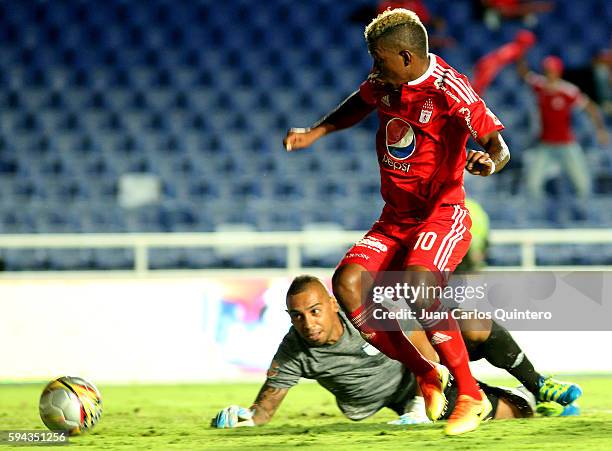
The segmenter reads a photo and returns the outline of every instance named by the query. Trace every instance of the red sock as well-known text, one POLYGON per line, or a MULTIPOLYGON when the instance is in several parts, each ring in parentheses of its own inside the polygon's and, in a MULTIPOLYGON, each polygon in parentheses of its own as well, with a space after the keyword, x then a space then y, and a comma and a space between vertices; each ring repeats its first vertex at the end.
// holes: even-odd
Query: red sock
POLYGON ((471 372, 469 365, 469 357, 457 321, 450 316, 450 311, 442 306, 438 300, 426 311, 448 312, 448 319, 432 320, 426 320, 421 323, 432 345, 437 352, 441 361, 449 370, 455 378, 457 385, 458 393, 468 395, 476 399, 481 399, 480 390, 478 385, 471 372))
MULTIPOLYGON (((365 340, 389 357, 402 363, 416 375, 423 375, 434 368, 433 363, 424 357, 412 343, 410 342, 397 323, 392 328, 390 320, 385 326, 371 316, 374 305, 370 304, 367 309, 362 305, 356 310, 347 315, 352 324, 359 330, 365 340)), ((385 308, 377 304, 376 308, 385 308)))

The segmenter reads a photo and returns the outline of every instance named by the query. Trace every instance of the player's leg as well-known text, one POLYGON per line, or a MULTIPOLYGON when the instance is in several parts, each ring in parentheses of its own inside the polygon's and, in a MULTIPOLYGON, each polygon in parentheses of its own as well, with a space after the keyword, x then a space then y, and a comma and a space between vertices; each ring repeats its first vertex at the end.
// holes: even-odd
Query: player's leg
MULTIPOLYGON (((481 398, 478 386, 469 369, 469 357, 457 321, 451 317, 450 312, 437 298, 432 299, 426 296, 417 298, 412 308, 416 311, 418 320, 433 347, 438 354, 442 363, 447 366, 456 379, 459 393, 469 395, 477 399, 481 398)), ((407 281, 410 286, 422 287, 426 290, 440 286, 440 281, 427 267, 418 265, 409 265, 407 269, 407 281)))
MULTIPOLYGON (((449 404, 449 408, 443 419, 449 420, 448 421, 446 429, 457 420, 452 419, 460 412, 470 408, 471 404, 465 402, 465 395, 459 394, 455 378, 451 378, 446 388, 445 393, 449 404)), ((483 390, 481 404, 487 407, 478 412, 479 419, 478 423, 488 420, 494 417, 497 408, 498 398, 495 396, 487 396, 483 390)), ((482 387, 487 387, 484 383, 482 387)), ((457 435, 456 433, 448 435, 457 435)))
MULTIPOLYGON (((508 399, 502 397, 492 396, 483 389, 492 405, 491 417, 497 419, 523 418, 533 415, 533 408, 529 408, 531 413, 525 411, 525 406, 528 405, 527 396, 523 393, 517 392, 524 400, 508 399)), ((468 327, 467 333, 462 330, 463 337, 471 360, 478 360, 485 357, 486 351, 480 348, 481 344, 485 343, 491 331, 490 329, 491 321, 488 322, 488 326, 483 324, 475 325, 468 324, 473 320, 458 320, 460 328, 468 327)), ((388 424, 401 425, 410 425, 426 423, 425 407, 420 393, 415 393, 413 398, 405 404, 405 409, 397 414, 401 416, 388 424)), ((433 361, 438 361, 438 356, 427 338, 426 334, 420 329, 413 329, 409 336, 410 341, 418 348, 421 353, 433 361)), ((455 389, 452 401, 447 393, 451 410, 453 409, 456 401, 457 394, 455 389)), ((504 353, 501 349, 498 353, 504 353)))
MULTIPOLYGON (((529 418, 534 416, 535 406, 533 397, 522 392, 521 390, 512 388, 491 386, 479 381, 487 402, 490 406, 487 415, 483 417, 484 421, 492 419, 496 419, 529 418)), ((451 383, 447 389, 447 397, 449 401, 449 405, 454 408, 460 398, 455 387, 451 383)))
MULTIPOLYGON (((459 394, 457 403, 446 428, 446 433, 452 436, 474 430, 490 410, 490 406, 471 373, 469 365, 469 358, 458 323, 437 297, 429 295, 419 296, 412 305, 416 311, 418 320, 440 358, 441 362, 448 367, 455 378, 459 394)), ((435 293, 435 287, 444 287, 447 275, 453 271, 468 250, 471 236, 469 230, 471 225, 469 213, 463 205, 449 205, 440 207, 415 231, 406 260, 406 281, 412 286, 425 288, 420 293, 435 293)))
MULTIPOLYGON (((469 366, 469 357, 457 321, 450 315, 448 310, 437 299, 432 302, 418 300, 415 304, 418 318, 430 315, 438 315, 432 319, 424 319, 420 322, 430 342, 439 356, 441 361, 455 377, 458 389, 457 401, 445 429, 446 435, 459 435, 476 429, 481 422, 488 417, 492 405, 477 385, 469 366)), ((430 281, 432 273, 422 266, 414 265, 407 268, 410 275, 409 283, 413 286, 433 287, 430 281), (419 277, 419 274, 427 274, 427 277, 419 277)), ((422 391, 426 390, 417 376, 422 391)))
POLYGON ((427 336, 420 326, 417 321, 413 321, 413 324, 410 324, 410 330, 405 332, 411 342, 414 344, 421 354, 425 356, 428 359, 434 362, 440 362, 439 357, 435 350, 431 344, 427 336))
MULTIPOLYGON (((428 423, 430 422, 427 412, 425 400, 422 390, 418 383, 415 382, 414 393, 411 393, 408 400, 401 400, 394 406, 389 406, 401 416, 396 420, 390 422, 387 424, 404 425, 410 425, 428 423)), ((405 334, 413 345, 415 346, 424 357, 433 362, 439 363, 439 357, 431 345, 426 335, 415 320, 411 320, 402 326, 405 334)), ((413 377, 412 373, 408 372, 413 377)))
POLYGON ((409 371, 405 371, 397 391, 392 399, 388 400, 385 406, 391 409, 397 413, 399 418, 386 424, 401 425, 411 425, 431 423, 431 420, 427 417, 424 399, 420 391, 414 375, 409 371))
MULTIPOLYGON (((537 398, 544 377, 535 370, 529 359, 516 342, 508 331, 493 321, 486 319, 457 319, 471 362, 484 358, 495 367, 506 370, 519 381, 537 398)), ((409 336, 410 340, 424 356, 433 361, 438 361, 439 358, 423 331, 419 329, 412 332, 409 336)))
POLYGON ((397 323, 383 323, 375 319, 372 314, 374 308, 384 308, 379 304, 372 303, 369 297, 363 294, 369 294, 374 283, 372 274, 385 269, 391 262, 396 254, 400 249, 400 245, 392 239, 376 232, 370 232, 351 248, 340 263, 333 276, 332 283, 334 295, 352 323, 366 340, 386 355, 401 362, 416 374, 424 375, 429 373, 436 368, 434 364, 425 358, 407 338, 397 323))
MULTIPOLYGON (((440 208, 432 214, 428 221, 416 230, 409 244, 409 252, 406 259, 406 281, 412 286, 425 288, 421 293, 434 293, 436 287, 444 287, 448 273, 453 271, 468 250, 471 236, 469 231, 471 224, 468 210, 462 205, 448 205, 440 208)), ((439 356, 442 363, 447 366, 456 379, 458 389, 460 394, 468 395, 476 399, 480 398, 479 388, 469 369, 469 359, 457 321, 453 319, 448 310, 437 297, 427 295, 418 297, 412 305, 417 314, 417 319, 439 356)))
MULTIPOLYGON (((471 361, 485 359, 494 366, 505 370, 519 381, 539 402, 554 401, 565 407, 577 400, 583 394, 580 386, 571 382, 564 382, 543 375, 535 369, 528 356, 516 342, 509 331, 492 320, 486 319, 457 319, 471 361)), ((409 336, 410 340, 424 356, 433 361, 438 361, 438 357, 423 331, 414 329, 409 336)))
POLYGON ((539 388, 538 382, 541 376, 534 368, 529 359, 506 329, 489 319, 458 319, 459 323, 471 360, 476 360, 484 358, 495 367, 506 370, 523 384, 528 390, 536 395, 539 388))
POLYGON ((348 252, 335 271, 332 281, 334 295, 352 323, 366 340, 386 355, 401 362, 419 377, 428 415, 432 420, 436 420, 443 414, 446 407, 446 400, 443 394, 443 388, 448 378, 448 370, 426 359, 408 339, 397 323, 391 324, 388 320, 384 323, 375 319, 373 315, 374 309, 385 309, 382 305, 373 303, 369 295, 374 282, 372 274, 387 269, 400 249, 400 244, 393 239, 380 233, 370 232, 348 252))
POLYGON ((582 395, 582 389, 576 384, 560 381, 544 376, 536 370, 526 354, 516 342, 508 330, 491 320, 469 320, 458 320, 471 360, 476 360, 480 358, 484 358, 495 367, 504 369, 522 383, 535 397, 539 401, 554 401, 564 406, 572 403, 582 395))
MULTIPOLYGON (((483 420, 496 419, 528 418, 534 416, 535 406, 535 398, 530 394, 514 388, 490 386, 484 383, 479 382, 486 397, 486 402, 490 403, 490 409, 483 420)), ((397 412, 400 417, 397 419, 388 423, 396 425, 410 425, 422 423, 427 421, 418 421, 423 416, 419 411, 415 412, 409 412, 411 404, 404 399, 386 406, 397 412)), ((458 399, 458 390, 452 377, 445 389, 445 393, 448 400, 450 410, 454 410, 458 399)), ((444 415, 443 419, 448 419, 448 415, 444 415)))
POLYGON ((353 421, 361 421, 374 415, 380 410, 384 407, 384 404, 376 405, 372 405, 371 407, 359 406, 355 406, 351 404, 346 404, 337 400, 337 404, 339 408, 345 417, 353 421))

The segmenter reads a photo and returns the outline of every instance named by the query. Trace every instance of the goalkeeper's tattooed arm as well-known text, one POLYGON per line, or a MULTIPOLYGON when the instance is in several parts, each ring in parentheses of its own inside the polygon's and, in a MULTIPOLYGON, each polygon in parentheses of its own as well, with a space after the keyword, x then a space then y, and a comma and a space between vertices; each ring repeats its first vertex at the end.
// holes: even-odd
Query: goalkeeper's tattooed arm
POLYGON ((289 389, 285 388, 277 388, 264 384, 260 390, 255 401, 251 407, 254 412, 253 419, 255 425, 262 425, 268 423, 278 408, 285 397, 289 389))

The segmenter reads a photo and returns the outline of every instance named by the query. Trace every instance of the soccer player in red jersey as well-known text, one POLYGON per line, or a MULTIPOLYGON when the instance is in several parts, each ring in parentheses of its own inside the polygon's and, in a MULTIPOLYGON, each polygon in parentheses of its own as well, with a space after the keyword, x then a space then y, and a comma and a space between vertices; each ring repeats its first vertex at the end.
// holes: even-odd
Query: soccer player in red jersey
MULTIPOLYGON (((503 168, 509 159, 509 151, 499 132, 504 127, 473 90, 466 78, 437 56, 428 52, 427 32, 415 13, 404 8, 384 11, 365 28, 368 49, 374 60, 373 70, 357 91, 310 129, 290 129, 283 143, 288 151, 307 147, 326 134, 353 126, 374 110, 378 111, 380 125, 376 138, 376 147, 381 177, 381 191, 385 204, 381 216, 364 238, 353 246, 338 265, 333 277, 333 291, 350 320, 369 342, 390 357, 400 361, 414 372, 424 397, 428 415, 433 421, 443 414, 446 402, 441 388, 448 370, 425 359, 401 331, 378 327, 372 315, 372 304, 362 303, 361 294, 369 292, 374 283, 371 273, 399 268, 405 271, 405 282, 415 286, 441 286, 468 250, 470 239, 470 216, 464 205, 463 170, 482 176, 489 176, 503 168), (466 151, 465 146, 471 134, 486 151, 466 151)), ((420 321, 441 360, 457 379, 459 397, 445 429, 446 434, 455 435, 476 429, 491 408, 470 372, 467 352, 456 320, 448 319, 420 321)), ((419 317, 425 314, 430 316, 445 309, 438 299, 419 298, 414 305, 419 317)))
POLYGON ((562 79, 563 63, 559 57, 549 56, 542 60, 543 75, 530 72, 525 61, 521 60, 518 66, 519 74, 532 89, 536 96, 541 122, 540 142, 537 147, 527 152, 527 158, 531 160, 527 166, 527 187, 532 200, 541 200, 543 196, 543 188, 549 168, 561 164, 571 179, 579 198, 584 200, 590 193, 591 182, 588 168, 580 145, 576 142, 571 123, 571 113, 574 108, 584 109, 588 113, 596 127, 598 144, 605 145, 608 141, 607 132, 602 117, 596 104, 580 91, 578 87, 562 79))

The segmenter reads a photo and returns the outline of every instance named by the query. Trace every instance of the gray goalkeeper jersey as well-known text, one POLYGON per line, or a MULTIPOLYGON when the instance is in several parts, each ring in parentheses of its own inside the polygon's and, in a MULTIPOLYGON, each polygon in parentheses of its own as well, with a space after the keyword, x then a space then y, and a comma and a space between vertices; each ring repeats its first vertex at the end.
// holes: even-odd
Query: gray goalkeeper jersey
POLYGON ((345 329, 341 337, 335 344, 316 347, 308 345, 293 327, 286 334, 275 355, 269 370, 266 385, 277 388, 289 388, 298 383, 301 377, 315 380, 335 396, 338 406, 347 417, 354 420, 362 419, 373 414, 385 406, 393 408, 399 403, 404 403, 414 392, 414 377, 400 362, 390 359, 365 341, 343 314, 338 313, 345 329))

